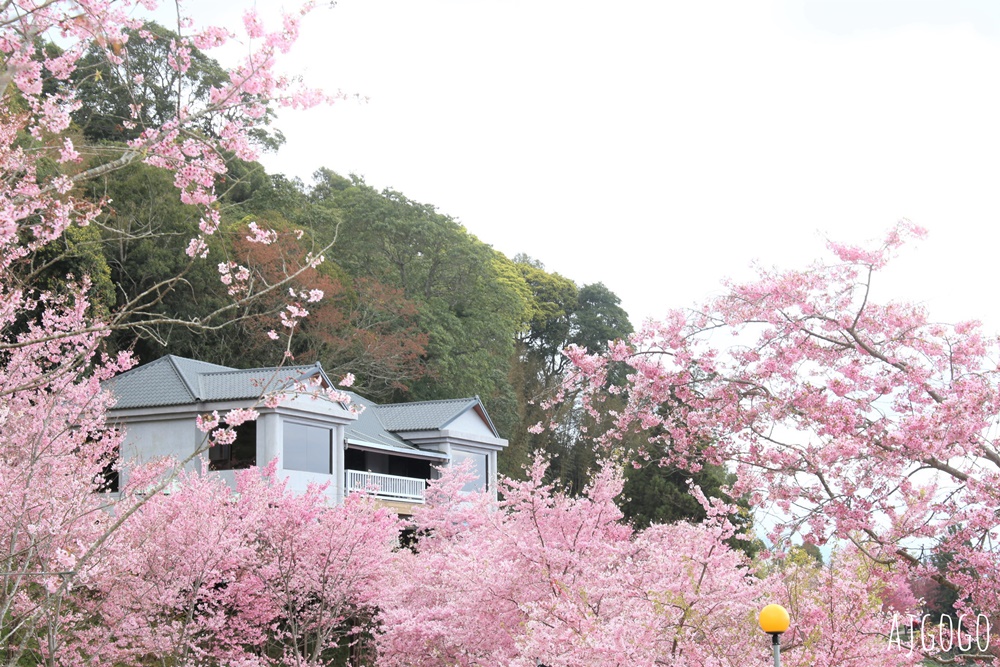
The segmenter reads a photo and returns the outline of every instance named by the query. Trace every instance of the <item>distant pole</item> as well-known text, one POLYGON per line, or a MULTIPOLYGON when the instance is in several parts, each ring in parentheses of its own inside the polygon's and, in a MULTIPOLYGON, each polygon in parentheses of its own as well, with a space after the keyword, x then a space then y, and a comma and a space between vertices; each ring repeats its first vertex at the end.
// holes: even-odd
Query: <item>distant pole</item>
POLYGON ((790 619, 788 611, 782 606, 777 604, 769 604, 760 611, 759 618, 759 625, 764 631, 772 636, 773 661, 774 667, 780 667, 780 635, 787 630, 790 624, 790 619))

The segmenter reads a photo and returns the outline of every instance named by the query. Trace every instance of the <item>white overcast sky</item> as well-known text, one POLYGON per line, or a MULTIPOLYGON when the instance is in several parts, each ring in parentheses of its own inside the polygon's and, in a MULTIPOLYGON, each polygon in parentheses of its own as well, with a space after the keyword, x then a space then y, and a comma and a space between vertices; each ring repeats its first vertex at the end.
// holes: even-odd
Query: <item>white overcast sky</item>
MULTIPOLYGON (((854 242, 878 236, 904 216, 929 229, 929 238, 908 249, 886 278, 884 294, 921 301, 941 320, 980 318, 1000 330, 1000 307, 995 296, 996 258, 1000 229, 1000 3, 984 0, 796 0, 712 2, 653 0, 340 0, 334 9, 322 7, 311 14, 287 69, 320 86, 369 98, 279 117, 288 143, 263 161, 269 170, 306 180, 320 166, 361 175, 374 187, 391 187, 458 219, 476 236, 509 256, 523 251, 580 284, 601 281, 618 294, 635 323, 717 292, 722 277, 748 277, 751 260, 795 268, 822 257, 824 236, 854 242)), ((240 0, 211 5, 214 20, 237 18, 240 0)))

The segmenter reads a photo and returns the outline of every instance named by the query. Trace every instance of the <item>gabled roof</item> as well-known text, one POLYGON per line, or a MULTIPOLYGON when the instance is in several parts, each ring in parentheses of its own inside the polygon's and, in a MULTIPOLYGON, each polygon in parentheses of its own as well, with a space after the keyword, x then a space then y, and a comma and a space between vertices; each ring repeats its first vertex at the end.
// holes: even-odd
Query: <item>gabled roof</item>
POLYGON ((495 436, 499 437, 495 428, 478 397, 397 404, 379 405, 374 408, 381 422, 388 431, 399 432, 443 430, 452 422, 473 407, 495 436))
MULTIPOLYGON (((168 355, 115 377, 103 385, 118 397, 114 409, 136 409, 188 405, 200 403, 257 399, 266 394, 286 389, 294 383, 318 378, 327 388, 333 386, 320 365, 259 368, 240 370, 172 355, 168 355)), ((353 403, 365 408, 359 415, 345 426, 345 435, 349 443, 357 446, 425 456, 440 454, 422 449, 408 439, 421 432, 446 430, 449 425, 470 410, 474 410, 495 437, 500 438, 479 397, 384 405, 379 405, 353 392, 346 392, 353 403)))
POLYGON ((448 459, 445 454, 420 449, 387 429, 379 417, 379 406, 373 402, 353 392, 346 392, 351 398, 353 403, 365 408, 358 416, 357 420, 345 425, 345 436, 349 444, 362 449, 371 449, 403 455, 417 456, 421 458, 427 458, 448 459))
POLYGON ((377 414, 378 405, 371 401, 353 392, 347 392, 354 403, 365 409, 358 414, 358 419, 345 427, 347 437, 349 441, 362 442, 385 445, 394 447, 413 448, 406 441, 387 430, 377 414))
POLYGON ((128 371, 108 381, 105 386, 118 397, 114 409, 126 409, 193 404, 197 403, 258 398, 265 394, 283 389, 296 381, 303 382, 318 375, 323 382, 331 386, 320 365, 276 367, 241 370, 170 355, 161 358, 128 371))
POLYGON ((404 454, 409 451, 414 453, 427 451, 408 441, 408 433, 423 431, 443 431, 450 423, 471 409, 475 409, 492 432, 496 432, 478 397, 469 399, 452 399, 399 404, 379 405, 352 392, 347 392, 354 403, 364 407, 357 420, 345 426, 348 443, 361 447, 371 446, 404 454))

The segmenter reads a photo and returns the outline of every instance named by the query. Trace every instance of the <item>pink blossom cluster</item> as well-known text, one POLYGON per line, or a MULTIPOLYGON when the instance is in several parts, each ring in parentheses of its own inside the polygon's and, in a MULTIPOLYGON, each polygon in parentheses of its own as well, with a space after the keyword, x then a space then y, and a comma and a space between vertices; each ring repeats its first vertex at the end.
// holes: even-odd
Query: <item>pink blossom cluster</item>
POLYGON ((388 598, 380 604, 379 666, 505 665, 531 667, 539 664, 578 667, 602 665, 740 667, 750 664, 770 664, 770 639, 756 627, 756 612, 767 603, 780 602, 790 609, 794 625, 786 635, 782 662, 793 667, 856 665, 879 667, 919 666, 922 656, 886 647, 892 616, 881 609, 881 578, 867 574, 856 551, 846 550, 827 568, 805 560, 754 568, 742 553, 731 550, 723 540, 734 535, 722 507, 717 518, 702 525, 656 525, 640 532, 623 523, 614 499, 622 491, 622 477, 614 465, 605 465, 582 497, 569 497, 544 482, 545 465, 537 460, 525 482, 503 481, 500 503, 488 493, 473 495, 461 492, 469 470, 452 469, 429 489, 428 503, 413 518, 419 539, 414 552, 400 551, 390 574, 388 598))
POLYGON ((220 281, 227 286, 227 291, 230 296, 244 295, 249 293, 251 288, 250 281, 252 276, 250 271, 247 267, 239 265, 231 261, 218 263, 218 271, 220 275, 220 281))
MULTIPOLYGON (((284 15, 277 29, 268 29, 252 10, 245 18, 250 40, 245 60, 232 71, 227 83, 211 91, 208 102, 196 108, 180 105, 176 116, 159 127, 147 126, 118 158, 97 166, 68 168, 84 161, 81 151, 65 133, 70 124, 70 114, 79 107, 71 81, 78 61, 92 44, 103 48, 108 61, 119 65, 128 61, 129 29, 135 42, 157 38, 143 29, 137 10, 155 6, 155 2, 55 0, 43 3, 16 3, 0 8, 0 77, 5 93, 16 87, 18 104, 12 109, 9 93, 2 103, 7 111, 0 123, 0 163, 5 185, 0 195, 0 268, 59 237, 69 224, 88 224, 102 209, 71 194, 75 184, 138 159, 171 170, 182 201, 201 208, 200 234, 188 244, 187 256, 204 259, 210 249, 205 237, 216 232, 221 221, 215 188, 227 169, 223 155, 229 151, 244 159, 255 159, 249 133, 269 102, 298 106, 315 104, 329 99, 276 72, 279 55, 287 53, 298 34, 298 25, 313 6, 309 3, 284 15), (67 168, 40 179, 34 164, 48 156, 67 168), (62 51, 51 57, 37 47, 37 40, 57 39, 62 51), (36 140, 29 150, 16 137, 25 132, 36 140), (41 86, 44 75, 61 84, 54 88, 41 86), (215 124, 211 135, 200 131, 205 121, 215 124)), ((193 30, 191 20, 181 17, 178 25, 192 30, 171 42, 167 66, 182 73, 190 69, 192 48, 207 50, 219 47, 235 36, 229 29, 208 26, 193 30)), ((234 299, 250 298, 245 272, 232 274, 242 285, 227 283, 234 299)), ((250 224, 250 238, 265 244, 274 240, 275 232, 250 224)), ((142 86, 141 76, 124 80, 129 85, 142 86)), ((133 105, 133 118, 139 120, 142 110, 133 105)))
POLYGON ((97 352, 108 330, 90 320, 86 296, 90 284, 85 279, 61 294, 42 292, 29 295, 10 282, 0 282, 0 456, 0 541, 0 571, 4 572, 0 603, 5 612, 4 627, 28 629, 7 645, 8 658, 41 661, 45 656, 28 652, 43 644, 38 638, 55 632, 68 618, 57 603, 85 580, 87 568, 103 556, 101 545, 111 517, 105 512, 106 496, 94 491, 116 468, 122 435, 106 418, 112 401, 100 384, 132 366, 133 360, 127 352, 113 356, 97 352), (23 308, 31 308, 38 318, 25 318, 23 308), (82 369, 81 360, 93 364, 82 369))
MULTIPOLYGON (((207 655, 185 628, 176 604, 193 600, 204 580, 188 579, 185 590, 162 588, 153 596, 154 578, 143 579, 159 558, 176 545, 227 548, 232 543, 210 539, 213 523, 202 518, 170 524, 179 508, 144 506, 168 487, 171 467, 163 462, 133 470, 125 502, 116 502, 110 492, 119 463, 121 434, 106 416, 111 400, 100 384, 133 365, 129 354, 108 355, 100 351, 110 329, 130 326, 128 308, 97 318, 87 296, 93 288, 87 276, 66 276, 54 290, 35 282, 37 255, 59 241, 68 227, 89 225, 107 205, 78 197, 78 185, 139 160, 173 171, 181 200, 201 208, 201 233, 190 241, 186 254, 195 259, 208 255, 207 238, 221 223, 214 189, 226 167, 222 156, 229 151, 249 160, 253 155, 248 132, 269 101, 300 105, 317 101, 319 97, 276 73, 277 55, 288 51, 304 13, 296 11, 273 33, 261 26, 260 40, 248 44, 247 59, 203 108, 184 108, 161 127, 145 127, 139 137, 115 156, 99 158, 68 135, 72 112, 79 107, 72 80, 79 60, 94 45, 112 65, 126 63, 131 29, 135 40, 154 39, 142 29, 141 12, 155 8, 153 0, 48 0, 0 5, 0 368, 0 529, 3 588, 0 592, 5 659, 12 663, 91 664, 109 647, 108 664, 142 661, 168 647, 183 647, 176 664, 202 662, 207 655), (150 605, 119 618, 122 643, 143 636, 142 652, 118 659, 102 617, 119 612, 102 602, 120 594, 150 605), (137 537, 159 528, 167 538, 160 551, 143 553, 137 537), (159 613, 160 635, 153 638, 146 620, 159 613), (50 41, 60 44, 57 56, 38 46, 50 41), (212 134, 201 131, 206 118, 217 124, 212 134), (118 594, 100 587, 123 582, 118 594)), ((190 65, 191 49, 217 47, 231 36, 224 28, 203 28, 173 42, 166 66, 182 71, 190 65)), ((220 444, 232 440, 235 425, 255 415, 235 410, 224 417, 203 414, 198 423, 220 444)), ((378 529, 391 538, 394 519, 382 517, 359 527, 376 551, 378 529)), ((219 276, 235 289, 250 283, 248 269, 226 262, 219 276)), ((328 514, 288 501, 289 509, 325 521, 328 514)), ((203 631, 224 617, 207 611, 198 620, 203 631)), ((296 583, 305 597, 315 594, 317 584, 296 583)), ((235 626, 251 627, 253 606, 235 626)), ((266 242, 272 234, 252 228, 253 237, 266 242)), ((310 603, 286 602, 288 608, 301 610, 310 603)), ((234 293, 234 302, 248 297, 246 289, 234 293)), ((187 573, 207 565, 194 559, 187 573)), ((314 616, 297 627, 317 627, 314 616)), ((305 539, 321 546, 319 532, 305 539)), ((308 576, 323 578, 319 570, 307 568, 308 576)), ((122 615, 131 603, 117 599, 122 615)), ((141 87, 141 76, 126 80, 141 87)), ((239 595, 235 584, 226 595, 239 595)), ((136 122, 143 110, 133 107, 136 122)), ((314 530, 308 520, 301 531, 314 530)))
POLYGON ((1000 550, 995 539, 1000 492, 1000 380, 998 340, 973 321, 950 326, 932 321, 920 305, 878 301, 874 295, 880 273, 905 239, 922 236, 924 231, 903 220, 872 250, 830 243, 835 261, 799 270, 761 269, 756 281, 728 284, 727 292, 691 312, 674 311, 661 323, 652 322, 602 358, 569 351, 578 372, 570 381, 573 389, 584 388, 586 402, 594 408, 606 393, 604 367, 612 361, 627 364, 626 404, 602 442, 612 449, 630 429, 649 429, 651 443, 639 455, 694 469, 702 461, 731 464, 738 477, 732 490, 781 517, 769 537, 780 545, 794 533, 817 545, 847 541, 886 572, 904 570, 911 579, 937 578, 956 591, 967 612, 1000 615, 992 574, 1000 569, 1000 550), (946 572, 937 571, 928 554, 946 555, 950 564, 946 572), (719 343, 725 330, 733 334, 727 347, 719 343))
POLYGON ((324 664, 329 654, 356 641, 358 632, 368 632, 384 576, 391 566, 400 522, 393 513, 359 494, 339 506, 329 506, 322 488, 314 486, 304 493, 290 493, 276 477, 273 467, 240 472, 235 490, 213 475, 182 473, 170 492, 145 499, 132 495, 133 486, 126 488, 115 512, 124 513, 139 502, 142 508, 111 537, 104 557, 86 567, 86 578, 73 599, 80 613, 65 626, 66 639, 56 654, 59 664, 136 664, 151 654, 170 661, 249 665, 324 664))
POLYGON ((256 221, 251 221, 248 225, 248 227, 250 234, 244 238, 253 243, 258 243, 266 245, 274 242, 277 238, 277 231, 264 229, 259 227, 256 221))

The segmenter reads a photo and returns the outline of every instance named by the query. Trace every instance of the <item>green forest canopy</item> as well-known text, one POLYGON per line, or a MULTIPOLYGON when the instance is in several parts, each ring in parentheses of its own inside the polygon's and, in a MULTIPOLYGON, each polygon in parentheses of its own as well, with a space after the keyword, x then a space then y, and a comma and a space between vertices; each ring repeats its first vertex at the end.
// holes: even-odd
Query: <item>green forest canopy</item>
MULTIPOLYGON (((259 302, 254 310, 228 312, 207 330, 184 327, 184 321, 210 322, 209 315, 231 301, 216 266, 228 262, 248 267, 262 284, 282 278, 290 266, 303 266, 309 253, 334 242, 334 254, 296 279, 299 290, 322 289, 327 298, 314 305, 289 349, 298 363, 321 362, 332 376, 354 373, 357 391, 377 401, 411 401, 479 395, 509 446, 500 460, 501 473, 516 477, 538 452, 551 458, 550 476, 575 493, 584 490, 596 455, 585 434, 597 425, 569 399, 551 413, 540 406, 561 384, 568 362, 561 352, 570 343, 603 353, 609 341, 628 336, 633 329, 617 295, 601 282, 581 285, 523 254, 508 259, 433 205, 417 202, 392 189, 377 190, 357 175, 345 176, 321 167, 308 185, 229 156, 227 176, 217 184, 223 193, 222 228, 211 240, 210 262, 187 261, 183 249, 198 227, 198 213, 182 203, 167 171, 139 163, 104 175, 86 184, 88 196, 113 202, 96 227, 67 234, 62 256, 52 257, 46 269, 53 282, 70 273, 92 275, 94 307, 111 313, 128 303, 150 303, 177 320, 117 333, 108 342, 113 349, 133 349, 144 363, 169 353, 240 367, 277 364, 283 351, 267 334, 280 329, 281 293, 259 302), (278 231, 278 242, 265 246, 245 241, 250 221, 278 231), (537 423, 557 425, 537 434, 528 429, 537 423)), ((102 162, 108 146, 118 146, 176 111, 165 104, 181 86, 195 109, 222 74, 218 64, 196 51, 184 80, 164 65, 155 41, 113 68, 96 55, 77 72, 83 106, 74 114, 79 143, 90 167, 102 162), (142 99, 125 98, 121 81, 143 77, 142 99), (144 110, 139 118, 129 117, 133 103, 144 110)), ((686 495, 686 472, 645 468, 631 474, 622 507, 639 523, 700 516, 700 508, 686 495)), ((255 131, 261 146, 274 149, 283 140, 266 114, 255 131)), ((715 494, 724 478, 722 470, 704 470, 697 480, 715 494)), ((173 34, 155 23, 149 27, 165 44, 173 34)), ((211 135, 214 123, 207 117, 201 131, 211 135)))

